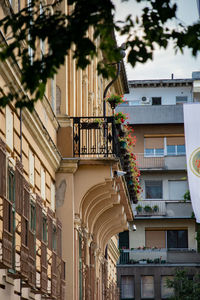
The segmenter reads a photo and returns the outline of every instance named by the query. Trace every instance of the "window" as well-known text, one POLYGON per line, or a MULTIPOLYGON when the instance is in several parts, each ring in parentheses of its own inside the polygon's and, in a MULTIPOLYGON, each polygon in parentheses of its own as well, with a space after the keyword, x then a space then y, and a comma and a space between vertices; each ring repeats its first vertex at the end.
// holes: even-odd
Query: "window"
POLYGON ((141 298, 150 299, 154 298, 154 277, 152 276, 141 276, 141 298))
POLYGON ((121 248, 129 249, 129 231, 126 231, 119 233, 119 248, 123 249, 121 248))
POLYGON ((13 115, 12 111, 8 105, 6 107, 6 141, 7 145, 10 149, 11 150, 13 151, 13 115))
POLYGON ((163 230, 146 230, 145 233, 145 246, 151 248, 155 247, 160 248, 166 248, 166 232, 163 230))
POLYGON ((122 275, 121 278, 121 299, 134 299, 134 276, 124 275, 122 275))
POLYGON ((173 276, 161 276, 161 295, 162 299, 168 299, 174 295, 174 289, 172 288, 167 287, 167 280, 173 280, 173 276))
POLYGON ((55 251, 57 250, 57 234, 56 227, 57 226, 53 225, 52 236, 52 250, 55 251))
POLYGON ((178 137, 167 137, 167 155, 185 155, 185 138, 180 136, 178 137))
POLYGON ((145 183, 145 198, 148 199, 162 199, 163 195, 162 186, 162 181, 160 180, 146 180, 145 183))
POLYGON ((36 230, 36 210, 35 206, 33 202, 31 202, 30 209, 30 228, 32 232, 35 232, 36 230))
POLYGON ((15 183, 14 170, 11 168, 9 168, 8 173, 8 198, 10 202, 14 204, 15 200, 15 183))
POLYGON ((160 156, 164 156, 164 149, 162 148, 154 149, 156 148, 146 148, 145 151, 145 156, 150 156, 150 157, 154 156, 156 157, 160 156))
POLYGON ((185 145, 168 145, 167 148, 167 155, 185 155, 185 145))
POLYGON ((181 104, 186 103, 188 99, 187 96, 176 96, 176 104, 181 104))
POLYGON ((51 191, 51 208, 55 213, 55 185, 52 181, 51 183, 51 189, 50 187, 51 191))
POLYGON ((170 180, 168 181, 169 187, 169 200, 182 200, 184 199, 184 195, 188 189, 188 182, 185 180, 170 180))
POLYGON ((41 167, 41 197, 45 200, 46 195, 46 191, 45 176, 45 172, 44 168, 41 167))
POLYGON ((168 230, 167 233, 167 248, 171 249, 176 248, 188 248, 188 234, 187 230, 168 230))
POLYGON ((47 240, 47 219, 45 215, 43 215, 42 222, 42 238, 43 242, 45 242, 46 244, 47 240))
POLYGON ((162 138, 154 137, 150 137, 152 138, 145 138, 144 142, 145 148, 145 156, 163 156, 164 154, 164 138, 160 137, 162 138))
POLYGON ((161 97, 152 97, 152 105, 161 105, 161 97))

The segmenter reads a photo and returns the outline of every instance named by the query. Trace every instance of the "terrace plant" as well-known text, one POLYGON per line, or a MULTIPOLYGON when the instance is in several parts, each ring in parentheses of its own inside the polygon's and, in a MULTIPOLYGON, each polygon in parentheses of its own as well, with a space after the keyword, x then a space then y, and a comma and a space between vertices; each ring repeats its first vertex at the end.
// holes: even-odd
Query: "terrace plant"
POLYGON ((106 98, 106 101, 110 104, 112 109, 115 109, 116 106, 124 102, 123 95, 112 94, 106 98))

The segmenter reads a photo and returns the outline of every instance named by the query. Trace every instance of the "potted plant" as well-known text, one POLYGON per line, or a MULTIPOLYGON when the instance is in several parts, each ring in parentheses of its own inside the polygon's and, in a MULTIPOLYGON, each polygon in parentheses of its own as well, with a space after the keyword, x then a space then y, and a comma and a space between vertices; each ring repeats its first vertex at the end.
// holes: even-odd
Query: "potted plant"
POLYGON ((119 125, 124 123, 127 118, 127 115, 121 112, 119 112, 115 114, 114 115, 115 124, 119 124, 119 125))
POLYGON ((144 208, 145 212, 152 212, 152 208, 148 205, 147 204, 144 208))
POLYGON ((124 148, 124 150, 127 146, 127 143, 126 138, 120 138, 119 136, 118 141, 119 139, 120 148, 124 148))
POLYGON ((153 207, 153 211, 156 212, 160 211, 159 210, 159 209, 158 205, 154 205, 153 207))
POLYGON ((143 208, 141 205, 137 205, 136 208, 137 213, 141 213, 143 208))
POLYGON ((119 104, 124 102, 123 95, 121 95, 111 94, 106 100, 111 106, 112 109, 116 109, 114 108, 119 104))

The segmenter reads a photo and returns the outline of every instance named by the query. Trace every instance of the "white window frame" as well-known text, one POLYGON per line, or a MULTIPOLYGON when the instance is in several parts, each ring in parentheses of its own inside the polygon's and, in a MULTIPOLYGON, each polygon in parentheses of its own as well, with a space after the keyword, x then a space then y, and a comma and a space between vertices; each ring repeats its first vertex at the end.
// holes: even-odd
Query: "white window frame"
POLYGON ((14 145, 13 141, 14 137, 13 122, 14 124, 13 117, 13 113, 10 107, 7 104, 6 109, 6 140, 7 146, 11 149, 9 150, 13 151, 13 143, 14 145))
POLYGON ((41 196, 45 201, 46 197, 46 180, 45 171, 43 167, 41 167, 41 173, 40 171, 41 177, 41 196))
POLYGON ((29 180, 31 185, 34 186, 35 182, 35 176, 34 172, 35 168, 35 158, 33 153, 29 148, 29 180))
POLYGON ((51 194, 51 209, 55 212, 56 203, 55 200, 56 202, 55 197, 55 185, 52 181, 51 183, 51 188, 50 186, 51 194))

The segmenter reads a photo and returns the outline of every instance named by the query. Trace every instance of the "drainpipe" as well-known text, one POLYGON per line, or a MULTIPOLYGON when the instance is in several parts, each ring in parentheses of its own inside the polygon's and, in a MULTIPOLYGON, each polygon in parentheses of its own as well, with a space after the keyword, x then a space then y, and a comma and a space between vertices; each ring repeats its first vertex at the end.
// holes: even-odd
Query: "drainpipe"
MULTIPOLYGON (((113 63, 113 65, 117 64, 117 71, 116 75, 113 80, 109 83, 108 84, 105 89, 103 95, 103 116, 105 120, 106 114, 106 97, 108 90, 112 84, 116 81, 120 73, 121 62, 122 60, 118 61, 120 62, 113 63)), ((121 58, 123 59, 125 57, 126 53, 125 54, 126 45, 124 43, 119 47, 121 58)))

